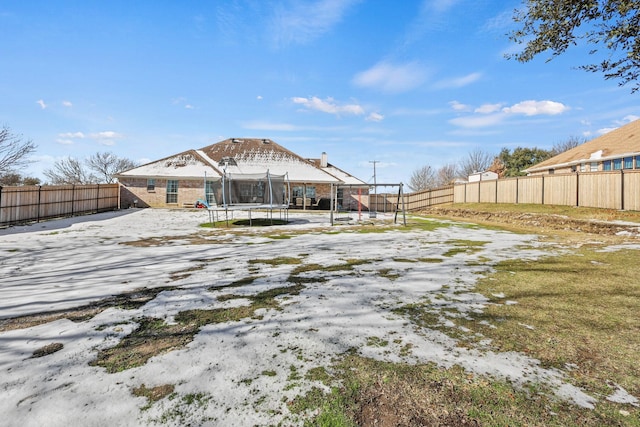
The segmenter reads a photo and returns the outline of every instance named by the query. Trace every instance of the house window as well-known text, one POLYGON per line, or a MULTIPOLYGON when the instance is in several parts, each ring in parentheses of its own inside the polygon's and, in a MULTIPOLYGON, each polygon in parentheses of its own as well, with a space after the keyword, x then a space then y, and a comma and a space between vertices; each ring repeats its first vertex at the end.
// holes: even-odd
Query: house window
POLYGON ((613 162, 613 169, 616 170, 621 170, 622 168, 622 159, 614 159, 613 162))
POLYGON ((596 162, 591 162, 590 165, 590 171, 593 172, 597 172, 598 170, 598 163, 596 162))
POLYGON ((627 157, 625 158, 624 159, 624 169, 633 169, 633 157, 627 157))
POLYGON ((216 204, 216 202, 214 190, 214 182, 212 181, 206 181, 205 194, 206 192, 206 201, 209 206, 217 205, 216 204))
POLYGON ((155 179, 147 179, 147 191, 151 192, 155 191, 155 179))
POLYGON ((612 165, 610 160, 603 162, 603 171, 611 171, 612 169, 612 165))
POLYGON ((555 174, 555 169, 549 169, 549 174, 552 175, 550 174, 555 174))
POLYGON ((304 191, 304 187, 302 186, 294 186, 292 190, 292 195, 294 198, 299 197, 303 197, 304 191))
POLYGON ((635 167, 636 169, 640 169, 640 156, 636 156, 635 159, 636 162, 635 167))
POLYGON ((316 195, 316 190, 315 186, 307 186, 306 189, 306 197, 310 199, 315 199, 316 195))
POLYGON ((580 172, 586 172, 586 165, 585 163, 581 163, 580 166, 580 172))
POLYGON ((338 188, 336 194, 337 201, 336 201, 338 210, 343 209, 344 199, 344 192, 343 188, 338 188))
POLYGON ((173 203, 177 203, 178 199, 178 180, 168 180, 167 182, 166 199, 166 203, 169 204, 173 203))

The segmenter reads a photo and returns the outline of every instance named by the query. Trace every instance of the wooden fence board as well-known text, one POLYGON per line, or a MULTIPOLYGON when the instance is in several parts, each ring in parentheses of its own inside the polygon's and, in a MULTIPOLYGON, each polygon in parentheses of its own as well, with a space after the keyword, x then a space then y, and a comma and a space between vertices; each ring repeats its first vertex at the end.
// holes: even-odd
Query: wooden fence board
POLYGON ((486 203, 541 204, 575 206, 632 210, 640 210, 640 170, 625 170, 610 172, 596 172, 550 175, 542 175, 502 179, 495 181, 485 181, 461 184, 455 187, 453 193, 453 203, 474 203, 479 202, 486 203))
POLYGON ((43 219, 63 217, 119 209, 120 184, 93 184, 89 185, 30 186, 10 187, 0 187, 0 224, 4 225, 43 220, 43 219))
POLYGON ((640 211, 640 169, 639 171, 627 172, 625 170, 624 177, 623 185, 624 189, 623 192, 624 210, 631 210, 640 211))

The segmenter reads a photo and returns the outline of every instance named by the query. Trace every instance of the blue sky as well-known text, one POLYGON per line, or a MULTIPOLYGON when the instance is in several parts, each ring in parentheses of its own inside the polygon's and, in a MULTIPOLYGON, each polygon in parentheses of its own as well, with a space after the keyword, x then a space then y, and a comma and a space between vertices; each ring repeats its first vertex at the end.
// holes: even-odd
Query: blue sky
POLYGON ((505 53, 518 51, 505 34, 514 27, 510 17, 520 1, 462 0, 355 0, 79 1, 1 0, 0 5, 0 123, 38 145, 33 164, 22 173, 38 177, 57 160, 69 156, 82 159, 102 150, 143 163, 233 137, 268 137, 304 157, 317 158, 326 151, 330 162, 367 182, 372 182, 374 160, 378 182, 408 182, 411 172, 426 164, 436 168, 458 162, 474 149, 497 155, 501 148, 530 147, 546 148, 572 137, 591 138, 640 117, 640 95, 600 76, 572 68, 590 61, 582 47, 546 63, 546 56, 525 64, 503 58, 505 53))

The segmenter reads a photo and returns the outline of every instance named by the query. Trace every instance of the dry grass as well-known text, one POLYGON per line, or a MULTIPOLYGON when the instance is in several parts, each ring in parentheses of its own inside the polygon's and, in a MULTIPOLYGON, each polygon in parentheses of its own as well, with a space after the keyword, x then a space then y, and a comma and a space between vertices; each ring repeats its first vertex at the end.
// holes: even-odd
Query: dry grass
POLYGON ((612 383, 618 384, 637 397, 640 393, 640 366, 637 362, 640 351, 640 280, 635 279, 640 276, 640 250, 625 250, 614 252, 599 252, 593 247, 583 247, 574 254, 533 261, 516 260, 500 263, 497 274, 480 282, 476 289, 490 298, 494 304, 489 306, 482 315, 473 315, 473 320, 463 324, 492 339, 494 346, 503 351, 519 351, 537 358, 545 365, 562 369, 573 366, 568 372, 576 384, 597 395, 608 395, 612 393, 612 383), (480 324, 478 320, 485 320, 498 328, 492 328, 480 324), (518 304, 504 304, 508 300, 513 300, 518 304), (499 298, 492 295, 505 295, 499 298))
POLYGON ((202 326, 209 324, 236 321, 254 316, 255 311, 259 309, 279 309, 278 296, 298 294, 304 287, 300 285, 291 286, 274 288, 252 296, 238 295, 225 295, 219 298, 223 300, 236 299, 247 299, 251 301, 251 305, 222 309, 193 309, 180 312, 175 317, 176 324, 167 325, 162 319, 148 318, 142 318, 138 320, 138 327, 130 334, 122 339, 116 346, 101 350, 96 358, 90 365, 104 367, 110 374, 143 365, 152 357, 177 349, 182 348, 191 342, 202 326))
POLYGON ((35 350, 32 355, 31 357, 34 358, 43 357, 61 350, 64 347, 62 343, 51 343, 35 350))

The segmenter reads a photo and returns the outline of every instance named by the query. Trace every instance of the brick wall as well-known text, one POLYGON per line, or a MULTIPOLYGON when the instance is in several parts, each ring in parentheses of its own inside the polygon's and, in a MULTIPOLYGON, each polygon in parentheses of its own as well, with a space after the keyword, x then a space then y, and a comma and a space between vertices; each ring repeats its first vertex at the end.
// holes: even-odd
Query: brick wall
POLYGON ((183 207, 183 204, 195 205, 196 200, 204 198, 203 180, 178 180, 178 194, 176 203, 167 203, 167 179, 155 178, 155 186, 152 190, 147 188, 147 179, 141 178, 126 178, 120 180, 122 185, 121 196, 121 207, 124 208, 136 206, 139 207, 183 207))

